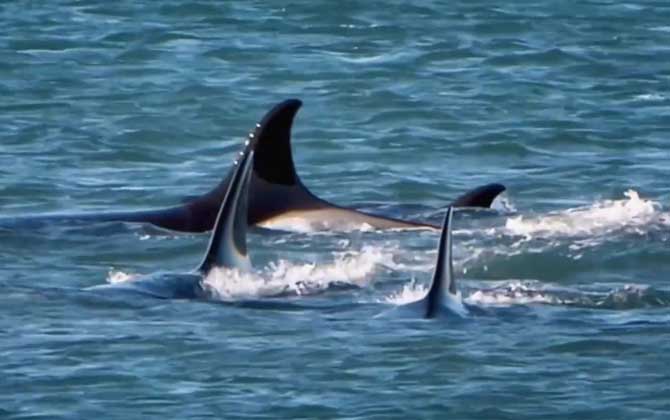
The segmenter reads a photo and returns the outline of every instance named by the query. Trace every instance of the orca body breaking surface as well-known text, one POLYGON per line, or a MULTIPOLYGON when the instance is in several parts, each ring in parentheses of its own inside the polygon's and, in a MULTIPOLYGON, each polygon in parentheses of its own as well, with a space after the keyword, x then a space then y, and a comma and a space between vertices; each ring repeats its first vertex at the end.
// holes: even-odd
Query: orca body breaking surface
POLYGON ((453 271, 452 233, 453 221, 453 207, 449 207, 445 216, 438 246, 438 257, 436 263, 430 288, 422 303, 425 307, 425 311, 423 313, 425 318, 434 318, 442 311, 451 311, 462 312, 464 309, 461 302, 453 271))
MULTIPOLYGON (((259 225, 271 228, 278 225, 290 231, 293 224, 305 224, 312 230, 349 230, 364 227, 375 229, 400 229, 423 228, 440 229, 435 225, 375 215, 333 204, 319 198, 308 190, 298 176, 294 165, 291 147, 291 131, 294 118, 302 104, 301 100, 289 99, 274 106, 262 119, 250 134, 245 151, 253 150, 255 155, 249 188, 248 225, 259 225)), ((183 204, 168 208, 143 211, 39 215, 0 220, 0 225, 17 225, 61 222, 82 223, 119 221, 126 222, 147 223, 170 230, 186 232, 203 232, 211 230, 235 169, 233 168, 215 188, 205 194, 191 199, 183 204)), ((451 206, 464 207, 489 207, 495 198, 506 188, 502 185, 494 183, 478 187, 462 195, 453 202, 451 206)))
POLYGON ((438 254, 431 283, 427 294, 421 300, 405 305, 414 311, 419 313, 421 317, 429 319, 444 315, 449 316, 455 314, 461 316, 468 314, 467 308, 463 304, 456 283, 453 271, 452 238, 453 216, 453 208, 451 205, 447 210, 442 227, 438 248, 438 254))
POLYGON ((196 269, 189 272, 179 273, 161 272, 118 283, 96 286, 86 289, 94 292, 111 291, 117 293, 132 293, 162 299, 206 299, 208 294, 204 281, 209 272, 215 268, 225 268, 245 272, 251 270, 251 264, 248 256, 246 243, 248 192, 249 183, 253 162, 253 150, 246 148, 237 162, 231 175, 231 179, 216 217, 206 253, 201 263, 196 269))

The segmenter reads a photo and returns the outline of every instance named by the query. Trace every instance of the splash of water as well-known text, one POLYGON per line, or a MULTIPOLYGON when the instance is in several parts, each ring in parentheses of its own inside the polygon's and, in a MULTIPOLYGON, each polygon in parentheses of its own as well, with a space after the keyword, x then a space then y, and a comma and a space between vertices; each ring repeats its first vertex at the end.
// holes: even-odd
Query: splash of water
MULTIPOLYGON (((421 300, 427 295, 428 289, 425 285, 419 284, 413 278, 409 283, 405 284, 400 290, 378 300, 381 303, 385 303, 398 306, 404 306, 421 300)), ((457 291, 456 295, 450 296, 450 299, 445 299, 443 303, 448 310, 461 316, 466 316, 469 312, 463 304, 463 300, 461 292, 457 291)))
POLYGON ((494 199, 494 200, 491 204, 491 209, 495 210, 500 213, 507 214, 516 213, 517 209, 507 194, 503 193, 494 199))
POLYGON ((518 305, 541 304, 566 304, 571 303, 565 299, 561 299, 555 294, 549 293, 539 282, 513 280, 500 283, 493 288, 476 290, 464 299, 469 305, 488 306, 507 306, 518 305))
POLYGON ((106 281, 111 284, 121 283, 125 282, 132 281, 139 277, 137 274, 128 273, 118 270, 110 270, 107 277, 106 281))
POLYGON ((505 233, 516 236, 522 236, 528 239, 535 237, 579 236, 602 235, 620 229, 630 227, 641 227, 658 221, 664 223, 668 217, 660 211, 661 206, 658 202, 642 199, 636 191, 628 190, 623 195, 628 199, 599 201, 590 206, 570 209, 536 218, 527 219, 522 216, 508 218, 505 227, 505 233))
POLYGON ((393 260, 392 255, 377 247, 367 246, 356 252, 345 252, 336 254, 334 261, 330 264, 294 263, 284 260, 272 263, 262 270, 252 273, 232 273, 228 270, 218 268, 211 271, 205 279, 204 283, 217 299, 228 300, 264 296, 299 295, 297 296, 316 294, 332 288, 363 288, 371 281, 371 276, 379 266, 393 266, 393 260))
MULTIPOLYGON (((394 267, 393 255, 383 248, 365 245, 360 251, 352 251, 337 253, 332 264, 297 263, 281 260, 271 263, 266 267, 253 272, 242 272, 232 269, 214 268, 203 279, 203 285, 212 298, 222 300, 234 300, 287 295, 309 295, 319 293, 332 288, 363 288, 371 281, 372 274, 380 267, 394 267)), ((119 283, 136 280, 140 275, 111 270, 107 278, 108 283, 119 283)))
POLYGON ((406 305, 410 303, 418 301, 424 297, 428 292, 427 287, 419 283, 418 284, 414 278, 408 283, 403 285, 402 289, 382 298, 379 302, 395 305, 406 305))

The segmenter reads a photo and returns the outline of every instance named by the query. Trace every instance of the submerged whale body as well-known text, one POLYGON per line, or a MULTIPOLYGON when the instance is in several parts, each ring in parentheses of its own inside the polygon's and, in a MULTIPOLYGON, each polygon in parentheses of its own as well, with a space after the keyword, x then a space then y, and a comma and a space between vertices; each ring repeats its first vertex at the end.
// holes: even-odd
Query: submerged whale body
MULTIPOLYGON (((291 131, 294 118, 302 104, 301 100, 289 99, 274 106, 262 119, 250 134, 245 151, 253 150, 255 154, 249 187, 248 220, 249 225, 262 225, 268 227, 275 225, 287 225, 286 221, 297 221, 309 225, 311 230, 344 230, 366 226, 377 229, 404 228, 440 228, 435 225, 375 215, 333 204, 319 198, 309 191, 301 181, 295 169, 291 148, 291 131)), ((215 188, 205 194, 190 199, 183 204, 167 208, 145 211, 42 215, 0 220, 0 224, 18 225, 60 222, 80 223, 120 221, 127 222, 149 223, 162 228, 185 232, 204 232, 212 229, 221 203, 228 189, 235 168, 233 168, 215 188)), ((464 207, 489 207, 494 199, 506 188, 502 185, 494 183, 478 187, 462 195, 453 202, 451 206, 464 207)))
POLYGON ((205 277, 213 268, 224 268, 247 272, 251 268, 246 245, 248 187, 253 161, 253 151, 247 147, 236 163, 226 192, 218 212, 210 238, 207 250, 201 263, 196 269, 189 272, 180 273, 160 272, 124 282, 91 287, 88 291, 102 291, 129 292, 162 299, 206 299, 208 295, 204 282, 205 277))

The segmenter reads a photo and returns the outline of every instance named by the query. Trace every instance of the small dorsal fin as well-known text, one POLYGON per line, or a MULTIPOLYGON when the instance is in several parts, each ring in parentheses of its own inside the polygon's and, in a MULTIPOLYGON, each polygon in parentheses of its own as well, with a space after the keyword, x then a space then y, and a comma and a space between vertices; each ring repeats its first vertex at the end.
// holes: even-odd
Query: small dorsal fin
POLYGON ((496 183, 492 183, 474 188, 460 196, 451 203, 451 206, 456 207, 476 207, 489 208, 496 197, 506 189, 504 185, 496 183))
POLYGON ((437 261, 433 275, 432 282, 428 293, 424 299, 426 304, 425 318, 432 318, 436 316, 445 299, 450 295, 455 296, 457 292, 456 282, 453 273, 452 250, 452 229, 453 207, 449 206, 443 224, 438 249, 438 254, 437 261))
POLYGON ((247 253, 246 241, 247 221, 248 191, 249 178, 250 178, 254 152, 249 148, 245 148, 236 162, 225 196, 221 204, 211 235, 207 251, 203 260, 198 269, 201 273, 206 273, 214 267, 236 268, 247 271, 251 266, 247 253))

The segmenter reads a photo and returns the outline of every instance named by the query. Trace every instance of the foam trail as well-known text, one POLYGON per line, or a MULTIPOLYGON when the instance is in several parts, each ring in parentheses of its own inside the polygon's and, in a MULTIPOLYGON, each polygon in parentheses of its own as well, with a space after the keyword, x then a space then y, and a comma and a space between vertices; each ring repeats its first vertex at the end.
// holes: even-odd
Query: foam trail
POLYGON ((542 283, 535 281, 515 281, 499 282, 494 287, 476 290, 466 298, 466 302, 472 305, 485 306, 507 306, 537 304, 568 306, 596 309, 623 310, 652 307, 667 307, 670 303, 670 293, 640 284, 625 284, 621 285, 603 284, 596 284, 571 288, 542 283))
MULTIPOLYGON (((548 284, 532 280, 509 280, 497 282, 487 282, 478 288, 464 291, 463 303, 470 306, 485 307, 504 307, 536 305, 568 306, 595 309, 622 310, 650 307, 670 307, 670 292, 666 290, 657 290, 646 285, 636 284, 613 285, 609 284, 597 284, 572 288, 548 284)), ((423 298, 427 292, 427 288, 413 280, 401 289, 379 300, 378 302, 401 306, 408 304, 423 298)))
MULTIPOLYGON (((419 301, 425 297, 428 292, 428 288, 422 284, 418 284, 414 279, 409 283, 404 285, 402 289, 387 296, 378 302, 400 306, 407 305, 419 301)), ((466 308, 463 305, 463 299, 460 291, 457 291, 456 296, 452 299, 446 301, 447 309, 462 316, 466 316, 468 312, 466 308)))
POLYGON ((547 290, 547 288, 538 282, 514 280, 497 283, 493 288, 475 290, 465 298, 467 304, 481 306, 503 307, 517 305, 542 304, 548 304, 557 305, 574 303, 566 297, 560 299, 557 293, 553 293, 547 290))
POLYGON ((517 209, 505 192, 502 194, 495 198, 491 205, 491 209, 503 214, 517 213, 517 209))
MULTIPOLYGON (((262 270, 253 272, 241 272, 234 269, 214 268, 204 278, 202 284, 212 298, 225 301, 287 295, 307 295, 319 293, 332 288, 364 288, 371 280, 372 274, 380 267, 394 267, 393 255, 382 248, 367 246, 358 251, 352 252, 337 253, 332 263, 319 264, 305 263, 294 263, 283 260, 270 264, 262 270)), ((107 283, 116 283, 131 282, 142 277, 138 275, 119 271, 110 271, 107 278, 107 283)))
POLYGON ((394 292, 380 300, 380 302, 395 305, 406 305, 421 300, 428 293, 428 289, 425 285, 417 283, 415 279, 412 279, 410 283, 405 284, 399 291, 394 292))
POLYGON ((233 300, 249 298, 289 295, 307 295, 319 293, 332 288, 358 288, 365 287, 371 280, 370 276, 380 266, 393 265, 392 256, 375 247, 365 247, 359 252, 348 252, 337 255, 334 261, 329 264, 299 264, 282 260, 271 264, 263 270, 252 273, 241 273, 218 268, 213 269, 205 278, 204 284, 214 298, 222 300, 233 300))
POLYGON ((136 280, 140 275, 130 273, 126 273, 122 271, 118 270, 110 270, 107 277, 106 281, 111 284, 121 283, 136 280))
POLYGON ((615 230, 630 227, 642 227, 657 222, 668 223, 668 215, 660 211, 660 203, 640 198, 636 191, 628 190, 624 194, 627 199, 619 200, 606 200, 597 202, 590 206, 571 209, 536 218, 527 219, 522 216, 508 218, 505 227, 505 234, 517 236, 523 236, 529 239, 534 237, 577 236, 602 235, 615 230))

